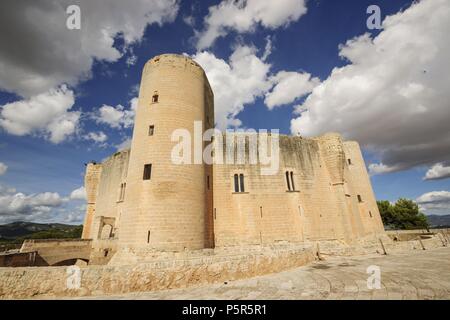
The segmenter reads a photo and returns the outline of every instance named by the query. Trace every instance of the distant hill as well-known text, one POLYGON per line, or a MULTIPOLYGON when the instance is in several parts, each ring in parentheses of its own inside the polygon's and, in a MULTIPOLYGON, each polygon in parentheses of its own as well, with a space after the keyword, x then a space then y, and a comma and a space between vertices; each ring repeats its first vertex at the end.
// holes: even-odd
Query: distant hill
POLYGON ((0 241, 5 242, 27 239, 40 239, 63 238, 78 238, 81 236, 82 226, 53 223, 45 224, 19 221, 0 226, 0 241))
POLYGON ((431 227, 450 227, 450 215, 430 215, 426 216, 429 223, 431 227))

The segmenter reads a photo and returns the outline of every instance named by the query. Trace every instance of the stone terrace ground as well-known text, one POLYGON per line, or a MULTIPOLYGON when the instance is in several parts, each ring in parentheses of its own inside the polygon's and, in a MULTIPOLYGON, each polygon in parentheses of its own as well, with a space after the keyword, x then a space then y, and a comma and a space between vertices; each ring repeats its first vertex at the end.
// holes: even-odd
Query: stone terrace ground
POLYGON ((348 257, 326 257, 324 261, 315 262, 309 265, 278 273, 248 279, 188 288, 128 294, 122 295, 89 297, 88 299, 241 299, 450 299, 450 246, 436 249, 407 251, 407 253, 396 253, 385 256, 381 255, 371 255, 348 257), (379 266, 381 270, 381 289, 368 290, 367 285, 367 267, 373 265, 379 266))

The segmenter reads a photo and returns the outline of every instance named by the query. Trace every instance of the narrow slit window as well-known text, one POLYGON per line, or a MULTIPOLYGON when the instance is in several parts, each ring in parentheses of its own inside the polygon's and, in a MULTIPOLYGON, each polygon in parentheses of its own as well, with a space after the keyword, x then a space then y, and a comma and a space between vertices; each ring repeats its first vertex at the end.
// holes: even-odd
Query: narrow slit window
POLYGON ((235 174, 234 177, 234 190, 235 192, 239 192, 239 181, 238 174, 235 174))
POLYGON ((121 183, 120 186, 120 190, 119 194, 118 201, 123 201, 124 197, 125 187, 125 183, 121 183))
POLYGON ((240 192, 245 192, 244 183, 244 175, 242 174, 240 174, 240 192))
POLYGON ((125 193, 126 183, 122 183, 120 189, 119 201, 123 201, 125 196, 125 193))
POLYGON ((292 190, 295 191, 295 186, 293 176, 293 171, 291 171, 290 174, 291 182, 292 190))
POLYGON ((370 218, 372 218, 372 214, 370 210, 369 213, 370 218))
POLYGON ((154 132, 154 125, 150 125, 149 127, 149 131, 148 135, 151 136, 153 136, 154 132))
POLYGON ((351 165, 352 163, 351 159, 348 159, 348 164, 351 165))
POLYGON ((289 172, 287 170, 285 173, 286 177, 287 187, 290 192, 291 190, 291 188, 289 176, 289 172))
POLYGON ((358 202, 361 202, 359 203, 363 202, 362 199, 361 195, 357 195, 358 202))
POLYGON ((150 180, 151 178, 151 176, 152 164, 145 164, 144 167, 143 180, 150 180))
POLYGON ((150 237, 151 233, 149 229, 147 235, 147 243, 150 243, 150 237))
POLYGON ((157 92, 156 91, 152 97, 152 103, 157 103, 159 99, 159 96, 157 92))
POLYGON ((210 187, 210 178, 208 174, 207 179, 207 188, 209 191, 210 187))

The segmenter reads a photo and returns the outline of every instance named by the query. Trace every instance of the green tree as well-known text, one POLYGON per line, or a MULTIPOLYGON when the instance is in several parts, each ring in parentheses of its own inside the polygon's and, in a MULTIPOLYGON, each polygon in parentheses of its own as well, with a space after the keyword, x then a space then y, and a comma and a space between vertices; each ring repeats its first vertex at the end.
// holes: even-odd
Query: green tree
POLYGON ((429 227, 428 222, 425 215, 421 212, 420 212, 418 204, 413 201, 409 199, 399 198, 393 206, 389 201, 377 201, 378 206, 384 225, 389 228, 394 229, 410 229, 427 228, 429 227))

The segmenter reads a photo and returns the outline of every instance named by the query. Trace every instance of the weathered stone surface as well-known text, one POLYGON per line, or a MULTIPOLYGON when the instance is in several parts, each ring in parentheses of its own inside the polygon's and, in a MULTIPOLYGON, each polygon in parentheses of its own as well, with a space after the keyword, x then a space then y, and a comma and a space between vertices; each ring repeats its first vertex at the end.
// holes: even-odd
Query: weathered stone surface
POLYGON ((279 271, 304 265, 315 259, 315 253, 313 248, 309 246, 298 246, 300 247, 262 248, 247 248, 246 253, 219 252, 213 255, 205 255, 200 252, 190 257, 186 256, 182 259, 175 259, 164 256, 157 256, 147 262, 133 265, 107 266, 95 266, 81 267, 81 288, 77 290, 69 289, 66 283, 68 278, 67 267, 0 268, 0 298, 58 297, 67 296, 102 295, 183 287, 240 279, 279 271))
POLYGON ((207 285, 188 288, 126 294, 120 295, 90 297, 90 299, 242 299, 258 299, 262 300, 275 299, 294 299, 298 300, 311 299, 336 299, 341 300, 356 299, 360 300, 387 299, 403 300, 422 299, 450 299, 450 279, 448 275, 450 268, 450 248, 442 247, 428 250, 411 251, 386 255, 369 255, 349 257, 330 257, 323 261, 317 261, 309 265, 285 271, 247 279, 207 285), (372 265, 379 266, 381 271, 381 289, 368 289, 367 284, 367 267, 372 265))
MULTIPOLYGON (((261 161, 262 150, 255 146, 258 162, 251 161, 252 150, 250 140, 262 144, 259 133, 214 134, 214 164, 210 165, 195 157, 195 144, 200 145, 200 151, 210 143, 200 141, 205 130, 214 127, 214 97, 207 78, 201 67, 189 57, 171 54, 164 54, 150 59, 146 64, 143 71, 135 120, 131 149, 116 153, 100 164, 87 165, 85 181, 88 199, 83 237, 94 240, 90 264, 106 264, 117 251, 119 256, 112 258, 114 264, 125 263, 141 255, 126 257, 134 250, 144 252, 149 249, 178 251, 235 246, 268 245, 282 242, 301 243, 308 241, 338 240, 349 244, 366 236, 383 235, 384 230, 361 151, 357 142, 344 141, 338 133, 330 133, 314 138, 280 135, 279 141, 278 165, 270 175, 261 174, 268 165, 261 161), (187 163, 179 164, 172 159, 172 151, 179 141, 172 141, 172 134, 180 129, 190 134, 192 153, 187 163), (244 192, 234 192, 234 175, 244 175, 244 192), (143 180, 144 165, 152 164, 150 180, 143 180), (239 157, 238 150, 244 150, 244 158, 239 157), (200 127, 196 128, 195 121, 201 121, 200 127), (228 163, 227 154, 233 160, 228 163)), ((270 146, 274 136, 269 136, 266 140, 270 146)))

